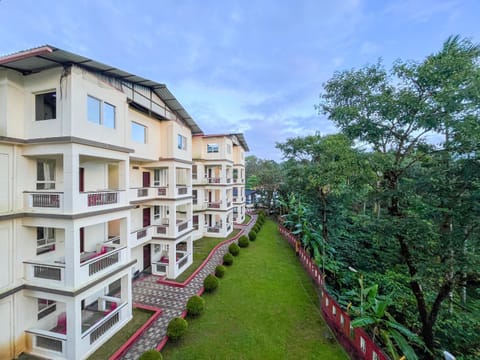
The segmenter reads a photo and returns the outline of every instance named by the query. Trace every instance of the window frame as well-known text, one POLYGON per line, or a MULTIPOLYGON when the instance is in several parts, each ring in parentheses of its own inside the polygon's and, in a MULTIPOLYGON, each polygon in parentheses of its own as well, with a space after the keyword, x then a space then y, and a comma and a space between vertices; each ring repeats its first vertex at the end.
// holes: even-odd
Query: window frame
POLYGON ((87 94, 87 118, 88 122, 108 128, 112 129, 116 129, 116 106, 110 103, 91 95, 87 94), (98 118, 89 117, 94 113, 98 114, 98 118), (108 116, 108 121, 106 114, 112 114, 114 119, 110 119, 110 116, 108 116), (94 103, 96 105, 96 109, 90 108, 91 104, 93 106, 94 103), (107 111, 107 109, 111 109, 113 111, 107 111), (94 110, 92 112, 89 110, 94 110))
POLYGON ((36 230, 37 234, 36 239, 36 255, 40 255, 48 252, 55 251, 56 243, 56 233, 55 228, 47 227, 37 227, 36 230), (44 232, 42 236, 40 235, 40 231, 44 232))
POLYGON ((36 93, 34 94, 35 110, 35 121, 39 121, 54 120, 57 118, 57 93, 56 89, 52 89, 54 90, 49 90, 42 92, 36 93), (55 104, 52 113, 53 113, 53 117, 48 117, 48 119, 45 115, 45 111, 43 111, 43 116, 40 117, 38 113, 39 109, 38 103, 41 101, 37 100, 41 97, 43 98, 41 109, 44 110, 46 105, 45 98, 48 95, 52 95, 52 93, 55 100, 55 104))
POLYGON ((218 143, 208 143, 207 146, 207 153, 218 153, 219 151, 219 147, 218 143))
POLYGON ((41 298, 37 298, 37 320, 39 320, 56 311, 56 303, 58 303, 54 300, 45 299, 41 298))
POLYGON ((180 134, 178 134, 177 137, 177 148, 181 150, 187 150, 187 137, 180 134))
POLYGON ((147 126, 135 121, 131 121, 131 140, 138 143, 143 144, 147 144, 147 126), (143 129, 143 141, 140 141, 134 137, 134 126, 138 126, 138 127, 143 129))
POLYGON ((55 190, 56 184, 56 159, 37 159, 36 167, 36 190, 55 190), (45 172, 45 164, 52 165, 53 169, 49 171, 47 177, 45 172), (39 172, 41 168, 43 172, 43 180, 39 180, 39 172), (52 175, 52 179, 45 179, 48 177, 52 175))

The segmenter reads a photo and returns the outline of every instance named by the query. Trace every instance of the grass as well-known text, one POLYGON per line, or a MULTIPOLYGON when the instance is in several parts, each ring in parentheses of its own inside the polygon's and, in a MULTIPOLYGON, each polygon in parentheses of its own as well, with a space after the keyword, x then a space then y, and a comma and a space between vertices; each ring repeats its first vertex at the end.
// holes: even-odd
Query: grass
POLYGON ((95 352, 87 359, 92 360, 103 360, 107 359, 111 356, 134 334, 153 314, 153 312, 148 310, 133 308, 133 317, 124 327, 105 343, 95 352))
POLYGON ((224 238, 204 237, 198 240, 194 241, 193 246, 193 261, 191 265, 180 275, 175 279, 171 281, 177 282, 184 282, 202 263, 207 257, 210 253, 213 248, 219 243, 232 238, 237 235, 239 231, 238 229, 234 229, 232 233, 228 237, 224 238))
POLYGON ((162 352, 166 360, 175 359, 330 359, 348 359, 346 354, 337 343, 331 343, 329 339, 329 331, 320 314, 317 294, 312 282, 302 268, 298 260, 286 241, 282 239, 274 222, 266 221, 255 242, 250 243, 249 247, 241 250, 232 267, 228 268, 224 278, 220 280, 220 286, 214 294, 204 295, 206 302, 206 311, 201 317, 189 320, 189 328, 186 336, 176 343, 168 343, 162 352))

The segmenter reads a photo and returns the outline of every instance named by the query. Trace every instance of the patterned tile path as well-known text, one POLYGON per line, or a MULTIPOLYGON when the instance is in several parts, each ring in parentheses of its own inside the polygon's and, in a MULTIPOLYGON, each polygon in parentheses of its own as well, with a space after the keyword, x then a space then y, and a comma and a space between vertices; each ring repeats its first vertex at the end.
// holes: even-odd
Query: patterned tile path
POLYGON ((219 246, 215 252, 201 270, 196 273, 191 279, 186 286, 182 287, 166 284, 158 283, 159 277, 151 275, 140 279, 134 282, 132 292, 134 303, 151 306, 162 309, 162 314, 152 325, 141 334, 132 345, 120 358, 126 360, 136 360, 145 351, 149 349, 156 348, 166 335, 166 331, 169 321, 175 317, 181 316, 185 310, 188 299, 192 296, 199 293, 203 286, 203 280, 208 274, 213 273, 216 266, 222 263, 223 256, 228 250, 229 244, 233 241, 237 241, 239 236, 248 233, 255 223, 256 215, 251 215, 252 219, 248 225, 235 225, 235 228, 240 230, 239 234, 233 239, 219 246))

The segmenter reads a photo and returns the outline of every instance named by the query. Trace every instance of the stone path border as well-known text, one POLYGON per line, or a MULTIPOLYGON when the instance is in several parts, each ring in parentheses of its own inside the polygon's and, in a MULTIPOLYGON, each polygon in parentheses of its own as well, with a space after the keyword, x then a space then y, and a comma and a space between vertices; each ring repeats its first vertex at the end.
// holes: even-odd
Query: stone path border
POLYGON ((167 326, 173 317, 186 317, 186 304, 189 298, 196 294, 201 295, 203 291, 203 281, 207 275, 213 273, 216 266, 223 263, 223 256, 228 250, 228 246, 233 242, 237 242, 240 236, 247 235, 255 223, 258 215, 250 214, 251 218, 249 224, 236 224, 233 228, 240 229, 239 233, 234 237, 217 244, 207 257, 194 273, 182 283, 164 280, 157 276, 151 275, 138 279, 133 283, 132 290, 133 303, 139 306, 157 311, 155 318, 139 329, 109 360, 136 360, 146 350, 155 348, 160 351, 168 340, 166 333, 167 326))

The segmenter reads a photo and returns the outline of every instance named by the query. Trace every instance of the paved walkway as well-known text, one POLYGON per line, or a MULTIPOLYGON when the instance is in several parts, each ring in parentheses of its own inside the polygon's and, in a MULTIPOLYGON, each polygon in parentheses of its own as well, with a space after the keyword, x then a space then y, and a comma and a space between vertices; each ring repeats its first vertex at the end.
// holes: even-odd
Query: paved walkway
POLYGON ((167 326, 171 319, 181 316, 186 308, 186 304, 189 298, 199 292, 203 286, 203 281, 207 275, 213 273, 216 266, 222 263, 224 254, 228 251, 229 244, 233 241, 237 241, 239 236, 248 233, 255 223, 257 215, 250 215, 252 218, 248 225, 235 225, 235 228, 240 230, 237 240, 232 240, 220 246, 209 260, 204 266, 191 280, 185 287, 178 287, 166 284, 158 284, 159 277, 151 275, 140 279, 134 282, 132 292, 134 303, 151 306, 162 309, 162 315, 152 323, 124 354, 120 359, 131 360, 136 360, 144 352, 149 349, 156 348, 166 335, 167 326))

